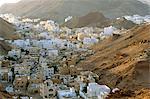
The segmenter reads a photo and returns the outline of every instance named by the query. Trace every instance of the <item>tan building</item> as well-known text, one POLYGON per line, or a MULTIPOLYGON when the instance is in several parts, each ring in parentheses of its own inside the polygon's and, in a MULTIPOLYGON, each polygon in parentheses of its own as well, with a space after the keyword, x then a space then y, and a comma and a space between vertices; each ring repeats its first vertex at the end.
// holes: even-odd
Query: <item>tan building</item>
POLYGON ((29 83, 30 84, 39 84, 43 82, 43 77, 41 73, 35 73, 37 74, 33 74, 30 76, 29 83))
POLYGON ((25 74, 29 75, 30 73, 30 69, 31 67, 30 66, 26 66, 23 64, 17 64, 15 65, 14 66, 14 74, 20 74, 24 75, 25 74))
POLYGON ((59 74, 64 75, 73 75, 71 76, 79 75, 79 72, 76 67, 73 66, 75 65, 70 65, 70 68, 69 66, 59 67, 59 74))
POLYGON ((89 83, 96 82, 97 79, 98 81, 99 77, 98 75, 94 73, 89 71, 84 71, 86 72, 80 72, 80 75, 77 76, 76 81, 79 82, 88 82, 89 83))
POLYGON ((49 80, 46 80, 45 82, 40 85, 40 94, 43 98, 44 99, 54 99, 52 98, 56 96, 56 88, 54 84, 53 85, 53 81, 49 80))
POLYGON ((75 77, 71 77, 71 75, 60 75, 60 79, 62 80, 64 84, 68 84, 75 79, 73 78, 75 77))
POLYGON ((13 84, 15 89, 24 90, 26 90, 28 82, 28 77, 26 76, 16 76, 14 81, 13 84))
POLYGON ((40 48, 36 47, 30 47, 26 50, 28 50, 30 55, 33 56, 39 56, 39 54, 40 48))
POLYGON ((57 68, 59 69, 59 74, 64 75, 66 75, 70 74, 70 70, 68 66, 64 66, 66 67, 61 67, 57 68))
POLYGON ((28 88, 28 92, 34 94, 39 94, 40 92, 40 84, 29 84, 28 88))
POLYGON ((12 73, 9 67, 10 67, 10 62, 8 61, 0 61, 0 83, 1 81, 6 82, 11 82, 13 78, 12 77, 12 73))

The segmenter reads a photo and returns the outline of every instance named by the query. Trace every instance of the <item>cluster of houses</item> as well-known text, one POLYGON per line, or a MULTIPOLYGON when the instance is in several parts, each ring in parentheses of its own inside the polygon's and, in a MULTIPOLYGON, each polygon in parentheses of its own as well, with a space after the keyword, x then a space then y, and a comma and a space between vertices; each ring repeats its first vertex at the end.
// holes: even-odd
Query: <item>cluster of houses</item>
MULTIPOLYGON (((66 27, 62 27, 57 23, 51 20, 42 21, 41 19, 32 19, 26 18, 16 17, 11 14, 1 14, 0 17, 1 17, 11 23, 15 25, 17 29, 17 32, 21 34, 24 38, 21 39, 23 40, 28 38, 31 39, 42 39, 47 40, 54 39, 50 41, 52 41, 57 38, 57 41, 59 38, 59 41, 63 39, 66 40, 70 41, 72 43, 77 43, 77 47, 78 46, 82 44, 85 48, 85 44, 87 47, 87 45, 96 43, 102 39, 106 37, 111 36, 117 29, 112 26, 103 28, 104 29, 93 27, 86 27, 80 28, 70 29, 66 27)), ((70 19, 71 17, 72 16, 68 17, 70 19)))
POLYGON ((149 23, 150 23, 150 15, 142 16, 138 15, 135 15, 131 16, 124 16, 124 18, 133 22, 136 24, 149 23))
POLYGON ((100 85, 96 83, 99 79, 99 76, 89 71, 80 71, 80 68, 75 67, 75 65, 78 59, 78 57, 74 55, 68 59, 67 58, 69 57, 64 57, 61 61, 57 61, 51 56, 51 58, 48 58, 50 57, 44 55, 40 55, 40 49, 38 48, 32 48, 32 50, 25 52, 19 49, 10 51, 8 57, 5 57, 1 59, 0 64, 0 82, 3 84, 7 84, 5 88, 6 91, 14 95, 14 99, 17 95, 28 96, 35 97, 31 95, 36 95, 38 94, 41 99, 67 99, 65 98, 74 99, 78 99, 82 98, 87 99, 94 99, 92 98, 98 99, 106 97, 110 92, 110 88, 105 85, 100 85), (68 60, 72 58, 75 60, 68 60), (16 50, 16 53, 12 53, 15 52, 16 50), (56 62, 55 64, 54 61, 56 61, 56 62))
MULTIPOLYGON (((0 16, 1 17, 13 24, 17 26, 17 30, 22 36, 22 38, 17 40, 4 40, 9 43, 10 43, 13 48, 9 51, 7 55, 0 57, 0 83, 5 84, 5 90, 13 95, 15 99, 20 96, 29 97, 21 99, 58 99, 82 99, 80 98, 89 99, 104 99, 112 91, 109 87, 105 85, 100 85, 96 82, 100 79, 98 75, 90 71, 82 71, 82 68, 77 68, 76 66, 80 61, 85 59, 88 56, 95 53, 89 49, 90 46, 97 43, 105 38, 113 35, 113 33, 117 33, 120 31, 112 26, 102 28, 104 29, 93 27, 87 27, 72 29, 65 27, 61 27, 55 22, 51 20, 42 21, 39 19, 32 19, 26 18, 16 17, 10 14, 5 14, 0 16)), ((68 17, 68 21, 69 19, 72 17, 68 17)))

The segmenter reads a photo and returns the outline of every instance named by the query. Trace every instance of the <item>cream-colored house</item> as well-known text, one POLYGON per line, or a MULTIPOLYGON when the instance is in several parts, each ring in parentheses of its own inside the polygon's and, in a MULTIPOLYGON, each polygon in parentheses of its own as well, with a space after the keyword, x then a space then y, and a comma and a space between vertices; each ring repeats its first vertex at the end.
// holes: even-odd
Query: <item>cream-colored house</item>
POLYGON ((26 90, 28 81, 28 77, 26 76, 16 76, 13 83, 14 88, 18 90, 18 89, 21 90, 26 90))
POLYGON ((53 99, 54 96, 55 98, 56 92, 56 88, 52 81, 50 79, 45 81, 43 81, 45 82, 40 85, 40 94, 43 98, 44 99, 53 99))

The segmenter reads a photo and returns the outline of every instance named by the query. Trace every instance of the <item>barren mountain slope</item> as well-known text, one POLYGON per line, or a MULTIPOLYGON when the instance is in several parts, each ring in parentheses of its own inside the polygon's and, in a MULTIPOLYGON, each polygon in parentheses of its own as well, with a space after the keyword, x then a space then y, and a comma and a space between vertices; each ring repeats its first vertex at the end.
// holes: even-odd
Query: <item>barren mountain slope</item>
POLYGON ((0 37, 2 37, 6 39, 15 39, 19 37, 16 35, 14 35, 15 29, 15 27, 11 24, 1 18, 0 19, 0 37))
MULTIPOLYGON (((0 37, 4 38, 5 39, 10 39, 11 40, 20 38, 19 37, 19 35, 14 33, 15 31, 15 27, 11 24, 1 18, 0 19, 0 37)), ((10 49, 11 51, 11 46, 7 43, 3 41, 0 40, 0 54, 6 54, 10 49)))
POLYGON ((104 27, 109 26, 111 22, 110 19, 106 18, 102 13, 96 12, 91 12, 86 15, 81 17, 77 17, 73 18, 67 22, 62 25, 70 28, 79 28, 87 26, 97 26, 98 23, 99 25, 99 27, 104 27))
POLYGON ((91 12, 87 14, 87 15, 79 17, 74 17, 70 20, 66 22, 63 24, 61 25, 64 26, 71 28, 75 28, 88 27, 86 26, 91 27, 96 27, 103 28, 111 25, 119 29, 123 28, 128 29, 129 29, 135 26, 136 24, 131 21, 127 20, 126 19, 122 17, 119 19, 110 19, 105 17, 102 13, 98 12, 91 12))
POLYGON ((11 46, 7 43, 3 41, 0 41, 0 55, 3 54, 7 54, 7 52, 11 50, 11 46))
MULTIPOLYGON (((141 26, 138 26, 132 29, 125 34, 121 35, 123 36, 117 37, 115 36, 105 40, 98 44, 92 47, 92 48, 95 52, 95 54, 89 57, 85 60, 80 62, 77 67, 82 67, 84 71, 85 70, 89 70, 92 71, 96 73, 100 76, 99 83, 101 84, 105 84, 111 87, 112 88, 118 87, 120 89, 124 90, 125 94, 120 94, 122 95, 126 95, 122 97, 127 97, 124 99, 129 99, 128 96, 133 98, 131 99, 136 99, 135 96, 137 96, 137 93, 143 92, 142 89, 146 90, 145 95, 143 96, 147 97, 146 96, 150 97, 150 92, 149 94, 150 88, 150 79, 148 75, 150 75, 150 71, 149 73, 150 67, 150 25, 145 25, 141 26)), ((144 98, 147 99, 149 98, 144 98)))
POLYGON ((0 10, 1 13, 12 13, 16 15, 22 16, 33 17, 48 18, 61 22, 65 19, 64 18, 70 15, 75 16, 82 16, 92 11, 97 11, 101 12, 107 17, 114 18, 119 17, 125 15, 131 15, 135 14, 144 15, 150 14, 150 7, 147 5, 137 0, 22 0, 22 1, 16 4, 6 4, 1 7, 0 10))
POLYGON ((135 25, 136 27, 136 24, 129 20, 126 20, 126 19, 122 17, 118 19, 114 19, 110 21, 112 21, 111 24, 112 25, 117 28, 120 29, 124 28, 125 29, 130 29, 134 27, 135 25))

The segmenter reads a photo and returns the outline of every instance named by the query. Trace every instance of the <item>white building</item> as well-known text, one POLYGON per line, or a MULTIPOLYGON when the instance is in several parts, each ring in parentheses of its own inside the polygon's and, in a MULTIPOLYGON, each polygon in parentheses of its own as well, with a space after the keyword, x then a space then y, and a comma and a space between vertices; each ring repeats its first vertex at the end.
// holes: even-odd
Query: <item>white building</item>
POLYGON ((94 98, 101 99, 105 99, 107 96, 111 91, 111 89, 105 85, 100 85, 96 83, 89 83, 87 87, 86 86, 85 84, 81 84, 80 87, 80 96, 84 98, 85 99, 90 99, 94 98), (86 90, 88 91, 86 92, 84 92, 84 88, 87 88, 86 90))
POLYGON ((37 42, 37 47, 48 49, 53 49, 54 48, 54 44, 52 40, 41 40, 37 42))
POLYGON ((51 38, 48 32, 43 32, 38 35, 40 38, 46 39, 50 39, 51 38))
POLYGON ((45 80, 52 77, 54 74, 54 68, 52 67, 48 68, 50 67, 43 67, 43 71, 44 75, 43 75, 45 80))
POLYGON ((69 17, 65 18, 65 22, 67 22, 73 18, 72 16, 67 16, 69 17))
POLYGON ((14 40, 14 42, 12 42, 12 44, 18 47, 23 48, 27 48, 25 47, 30 46, 30 41, 28 40, 14 40))
POLYGON ((21 50, 19 49, 12 49, 12 50, 8 52, 8 56, 11 57, 16 58, 20 58, 21 56, 21 50))
POLYGON ((103 33, 102 34, 106 36, 112 36, 114 31, 117 29, 112 26, 109 27, 105 27, 103 33))
POLYGON ((83 44, 88 45, 90 45, 98 42, 99 40, 95 38, 84 38, 83 40, 83 44))
POLYGON ((13 86, 10 85, 6 87, 5 90, 9 93, 13 93, 14 91, 13 86))
POLYGON ((131 16, 124 16, 124 18, 133 22, 136 24, 141 24, 145 22, 146 22, 150 23, 150 15, 142 16, 138 15, 135 15, 131 16))
POLYGON ((16 64, 15 66, 14 64, 14 73, 20 75, 29 75, 30 73, 30 68, 32 67, 20 64, 16 64))
POLYGON ((58 50, 49 50, 48 49, 47 54, 49 57, 54 57, 54 58, 58 56, 59 53, 58 50))
POLYGON ((48 21, 44 22, 44 26, 46 30, 47 28, 47 30, 52 32, 57 33, 60 31, 59 24, 58 24, 51 20, 46 20, 48 21))
POLYGON ((70 88, 70 90, 61 90, 57 91, 57 95, 59 99, 66 99, 67 98, 72 99, 77 97, 76 93, 74 88, 70 88))

